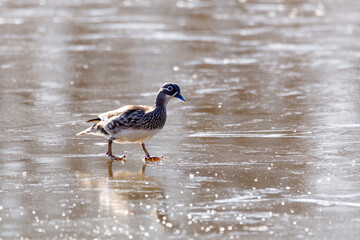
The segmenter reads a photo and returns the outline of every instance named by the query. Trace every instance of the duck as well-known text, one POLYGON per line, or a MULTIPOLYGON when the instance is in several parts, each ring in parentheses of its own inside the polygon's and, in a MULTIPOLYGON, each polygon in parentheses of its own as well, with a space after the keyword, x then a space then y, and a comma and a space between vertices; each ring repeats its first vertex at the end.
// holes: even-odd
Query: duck
POLYGON ((126 162, 126 155, 120 156, 113 155, 112 148, 112 143, 124 144, 133 143, 140 143, 145 155, 143 158, 144 161, 161 161, 163 157, 151 156, 150 155, 145 146, 145 142, 157 134, 165 126, 166 118, 167 118, 166 107, 169 101, 174 98, 178 99, 185 102, 186 100, 181 94, 180 87, 174 83, 165 83, 159 90, 156 96, 153 106, 139 105, 129 105, 110 111, 100 114, 95 118, 86 121, 86 123, 94 123, 93 125, 75 135, 93 135, 105 137, 108 141, 108 150, 106 154, 110 158, 108 165, 113 160, 126 162))

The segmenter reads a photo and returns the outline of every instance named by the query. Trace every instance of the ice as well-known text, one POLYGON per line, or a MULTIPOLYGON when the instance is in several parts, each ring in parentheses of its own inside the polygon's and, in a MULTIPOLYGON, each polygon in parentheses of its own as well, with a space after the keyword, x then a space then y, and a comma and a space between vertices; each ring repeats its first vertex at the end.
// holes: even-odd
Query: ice
POLYGON ((359 72, 359 1, 278 1, 274 0, 202 1, 162 1, 148 0, 126 1, 102 0, 74 1, 30 1, 0 1, 0 109, 1 113, 0 176, 0 238, 7 239, 323 239, 357 239, 360 207, 359 176, 360 123, 359 72), (113 153, 128 156, 126 163, 113 162, 111 170, 107 164, 107 140, 93 136, 76 137, 76 133, 91 125, 84 122, 103 112, 131 104, 152 106, 157 92, 164 82, 176 82, 181 88, 182 95, 188 100, 185 104, 171 100, 167 106, 167 121, 160 133, 146 143, 151 156, 164 156, 164 162, 142 164, 143 153, 139 144, 113 144, 113 153))

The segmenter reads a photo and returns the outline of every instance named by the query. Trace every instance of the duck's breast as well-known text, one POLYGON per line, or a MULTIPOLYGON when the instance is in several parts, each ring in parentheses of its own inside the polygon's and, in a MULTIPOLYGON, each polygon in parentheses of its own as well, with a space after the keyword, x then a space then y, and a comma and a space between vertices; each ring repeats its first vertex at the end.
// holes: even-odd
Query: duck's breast
POLYGON ((138 129, 122 129, 122 130, 112 136, 115 140, 116 143, 130 143, 143 142, 149 139, 155 135, 161 130, 159 129, 150 130, 138 129))

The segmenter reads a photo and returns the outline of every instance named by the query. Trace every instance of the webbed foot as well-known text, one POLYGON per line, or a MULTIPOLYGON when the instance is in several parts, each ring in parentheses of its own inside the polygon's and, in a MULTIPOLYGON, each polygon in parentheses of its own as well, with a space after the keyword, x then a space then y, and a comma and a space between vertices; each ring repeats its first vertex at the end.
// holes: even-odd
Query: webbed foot
POLYGON ((115 161, 113 160, 118 161, 120 161, 125 162, 126 161, 126 157, 125 155, 121 156, 116 156, 109 154, 106 155, 109 157, 110 161, 115 161))
POLYGON ((163 160, 163 156, 153 156, 155 157, 149 156, 144 156, 143 159, 144 162, 151 162, 149 161, 154 162, 162 161, 163 160))

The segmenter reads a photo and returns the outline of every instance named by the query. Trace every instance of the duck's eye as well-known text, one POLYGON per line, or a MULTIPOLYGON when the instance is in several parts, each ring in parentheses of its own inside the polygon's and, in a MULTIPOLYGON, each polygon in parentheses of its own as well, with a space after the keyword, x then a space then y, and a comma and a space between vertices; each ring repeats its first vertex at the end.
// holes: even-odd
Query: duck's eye
POLYGON ((171 92, 173 89, 173 87, 172 86, 168 86, 167 89, 167 90, 171 92))

